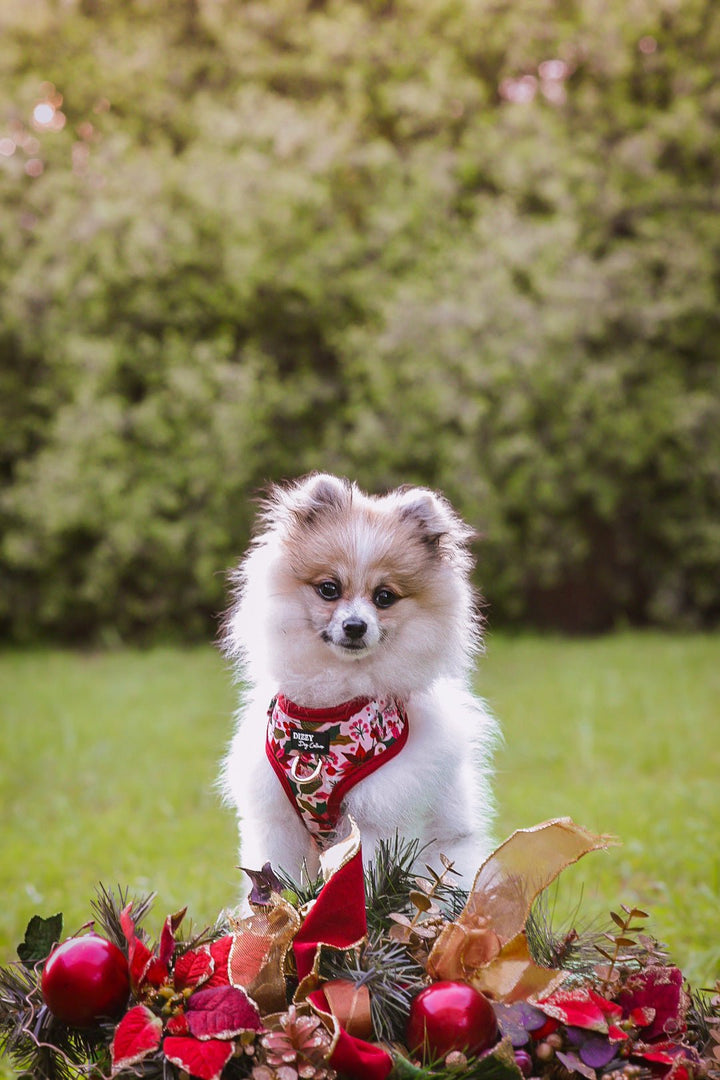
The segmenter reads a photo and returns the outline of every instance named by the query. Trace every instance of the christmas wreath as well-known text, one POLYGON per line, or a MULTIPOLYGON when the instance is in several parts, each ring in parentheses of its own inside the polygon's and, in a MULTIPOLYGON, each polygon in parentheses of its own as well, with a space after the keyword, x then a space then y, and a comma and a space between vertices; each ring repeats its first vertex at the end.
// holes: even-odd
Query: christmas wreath
POLYGON ((31 919, 16 962, 0 971, 0 1046, 24 1075, 43 1080, 69 1077, 222 1080, 249 1077, 253 1080, 432 1080, 521 1080, 527 1078, 606 1080, 720 1080, 720 988, 692 992, 657 942, 645 932, 646 912, 626 907, 611 913, 612 925, 606 933, 555 932, 542 905, 542 892, 570 863, 613 842, 561 818, 515 833, 482 864, 469 894, 457 887, 449 861, 418 876, 419 843, 402 841, 382 845, 364 873, 357 829, 323 855, 319 880, 294 882, 267 865, 252 873, 251 915, 221 917, 213 928, 186 938, 181 931, 185 911, 167 917, 154 944, 143 927, 153 898, 130 899, 124 890, 97 889, 92 923, 62 942, 62 916, 31 919))

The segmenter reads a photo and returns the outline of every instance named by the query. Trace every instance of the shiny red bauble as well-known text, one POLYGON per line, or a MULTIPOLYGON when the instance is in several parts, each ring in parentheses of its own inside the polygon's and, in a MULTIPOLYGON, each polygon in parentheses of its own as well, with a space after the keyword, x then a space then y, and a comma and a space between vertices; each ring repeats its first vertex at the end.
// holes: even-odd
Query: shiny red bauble
POLYGON ((126 1006, 130 988, 128 962, 122 951, 111 942, 95 934, 88 934, 80 937, 69 939, 55 949, 46 962, 42 973, 41 988, 45 1002, 55 1017, 67 1025, 80 1028, 93 1026, 103 1018, 116 1018, 126 1006))
POLYGON ((449 981, 441 981, 430 985, 412 1001, 407 1029, 407 1045, 411 1051, 422 1054, 428 1061, 443 1058, 453 1050, 463 1051, 471 1055, 478 1055, 493 1045, 498 1039, 498 1025, 494 1011, 488 999, 468 984, 449 981))

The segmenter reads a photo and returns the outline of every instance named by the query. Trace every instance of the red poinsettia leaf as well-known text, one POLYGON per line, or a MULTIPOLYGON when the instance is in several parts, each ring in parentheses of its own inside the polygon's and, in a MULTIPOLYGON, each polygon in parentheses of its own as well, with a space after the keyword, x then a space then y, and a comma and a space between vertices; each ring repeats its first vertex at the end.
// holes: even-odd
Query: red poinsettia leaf
POLYGON ((145 1006, 138 1005, 128 1011, 116 1027, 111 1047, 112 1066, 114 1073, 137 1063, 159 1047, 162 1035, 162 1021, 145 1006))
POLYGON ((589 996, 601 1010, 608 1020, 613 1019, 620 1020, 623 1015, 623 1011, 620 1005, 601 996, 591 989, 589 989, 589 996))
POLYGON ((690 1047, 672 1040, 656 1041, 652 1044, 641 1044, 637 1043, 633 1046, 632 1053, 633 1058, 637 1057, 654 1064, 668 1065, 672 1066, 671 1071, 662 1073, 666 1080, 671 1077, 676 1079, 676 1074, 681 1067, 683 1062, 696 1066, 700 1066, 700 1059, 696 1051, 690 1047))
POLYGON ((671 1065, 675 1057, 666 1050, 660 1050, 656 1048, 643 1050, 633 1049, 633 1056, 638 1056, 647 1061, 660 1064, 671 1065))
POLYGON ((147 981, 154 986, 159 986, 165 981, 168 975, 167 965, 162 963, 142 940, 135 934, 135 924, 131 916, 132 902, 121 911, 120 920, 122 929, 128 944, 128 956, 130 977, 133 990, 137 993, 147 981))
POLYGON ((654 965, 644 969, 631 977, 622 991, 618 995, 618 1001, 623 1009, 624 1015, 628 1015, 634 1010, 640 1008, 655 1009, 655 1016, 642 1035, 649 1041, 661 1037, 667 1033, 675 1033, 685 1030, 685 1017, 688 1005, 688 999, 683 989, 683 976, 681 971, 674 966, 654 965))
POLYGON ((169 964, 173 954, 175 945, 175 936, 172 927, 171 917, 169 915, 165 921, 161 935, 158 951, 158 958, 162 963, 169 964))
POLYGON ((188 908, 185 908, 180 911, 172 915, 168 915, 165 921, 161 935, 160 943, 158 951, 158 956, 161 962, 167 966, 170 962, 174 952, 176 940, 176 932, 182 922, 188 908))
POLYGON ((187 988, 195 988, 208 981, 214 970, 215 963, 207 946, 197 950, 188 950, 177 958, 174 967, 174 986, 177 991, 181 991, 187 988))
POLYGON ((172 1063, 183 1069, 193 1077, 203 1080, 219 1080, 224 1069, 234 1052, 234 1045, 230 1042, 217 1040, 201 1041, 191 1037, 166 1037, 163 1046, 165 1057, 172 1063))
POLYGON ((188 1000, 187 1013, 188 1025, 193 1036, 202 1040, 217 1038, 230 1039, 246 1030, 259 1031, 263 1029, 263 1023, 257 1008, 250 1000, 245 992, 239 988, 228 986, 198 989, 188 1000))
POLYGON ((207 983, 205 988, 230 985, 229 966, 230 953, 233 942, 233 935, 227 935, 209 944, 210 952, 214 962, 214 970, 207 983))
POLYGON ((130 946, 135 938, 135 925, 131 915, 132 901, 120 912, 120 924, 129 946, 130 946))
POLYGON ((158 987, 168 980, 169 973, 168 966, 158 957, 151 954, 150 959, 142 975, 141 984, 148 983, 154 987, 158 987))
POLYGON ((168 1035, 176 1036, 189 1035, 190 1033, 186 1015, 182 1012, 171 1016, 166 1025, 166 1031, 168 1035))
POLYGON ((622 1016, 622 1012, 617 1006, 584 987, 573 990, 559 990, 536 1004, 547 1015, 554 1018, 567 1025, 583 1029, 607 1033, 608 1029, 607 1016, 615 1016, 617 1011, 622 1016))
POLYGON ((651 1024, 655 1018, 656 1014, 656 1010, 651 1007, 636 1007, 629 1011, 629 1018, 632 1024, 637 1027, 645 1027, 651 1024))
POLYGON ((550 1034, 557 1030, 560 1025, 560 1021, 552 1017, 548 1017, 543 1025, 538 1028, 531 1031, 532 1038, 536 1041, 543 1041, 550 1034))
POLYGON ((129 944, 129 969, 132 986, 136 992, 145 984, 148 968, 156 958, 150 949, 138 938, 134 937, 129 944))
POLYGON ((173 934, 176 935, 178 930, 184 919, 187 912, 187 905, 170 916, 169 917, 173 934))
POLYGON ((608 1024, 608 1037, 611 1042, 616 1042, 623 1041, 628 1039, 628 1034, 620 1028, 612 1024, 608 1024))

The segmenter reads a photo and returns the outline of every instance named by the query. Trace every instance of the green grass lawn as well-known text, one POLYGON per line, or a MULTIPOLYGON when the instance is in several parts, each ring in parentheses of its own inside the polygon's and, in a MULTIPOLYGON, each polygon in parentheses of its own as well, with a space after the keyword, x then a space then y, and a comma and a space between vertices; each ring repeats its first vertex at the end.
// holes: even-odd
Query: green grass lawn
MULTIPOLYGON (((166 648, 93 654, 41 651, 0 653, 0 882, 0 963, 9 961, 31 915, 64 912, 68 932, 86 922, 96 882, 125 884, 133 891, 157 890, 156 919, 187 904, 195 924, 210 922, 222 907, 234 902, 239 879, 234 821, 212 789, 218 763, 231 729, 234 690, 223 660, 210 648, 166 648)), ((654 930, 697 986, 720 976, 720 637, 626 634, 603 639, 570 641, 550 638, 490 635, 476 684, 501 719, 506 741, 497 758, 498 838, 553 816, 568 815, 592 829, 620 836, 623 847, 589 856, 564 876, 558 904, 573 906, 582 892, 582 920, 622 902, 649 906, 654 930)))

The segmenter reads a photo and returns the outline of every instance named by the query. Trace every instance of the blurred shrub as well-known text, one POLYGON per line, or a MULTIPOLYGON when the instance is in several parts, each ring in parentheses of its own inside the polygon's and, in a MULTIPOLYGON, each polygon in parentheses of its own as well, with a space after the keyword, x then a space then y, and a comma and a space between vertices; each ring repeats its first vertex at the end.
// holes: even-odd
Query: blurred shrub
POLYGON ((202 636, 223 604, 224 572, 248 540, 254 491, 266 481, 321 467, 346 472, 374 490, 410 480, 442 487, 481 533, 479 580, 494 617, 573 629, 601 629, 623 621, 707 625, 720 613, 720 221, 717 198, 720 163, 720 9, 710 0, 675 3, 526 0, 500 7, 485 0, 197 0, 34 2, 19 13, 0 13, 5 101, 0 114, 0 464, 0 630, 18 641, 49 634, 67 640, 202 636))

